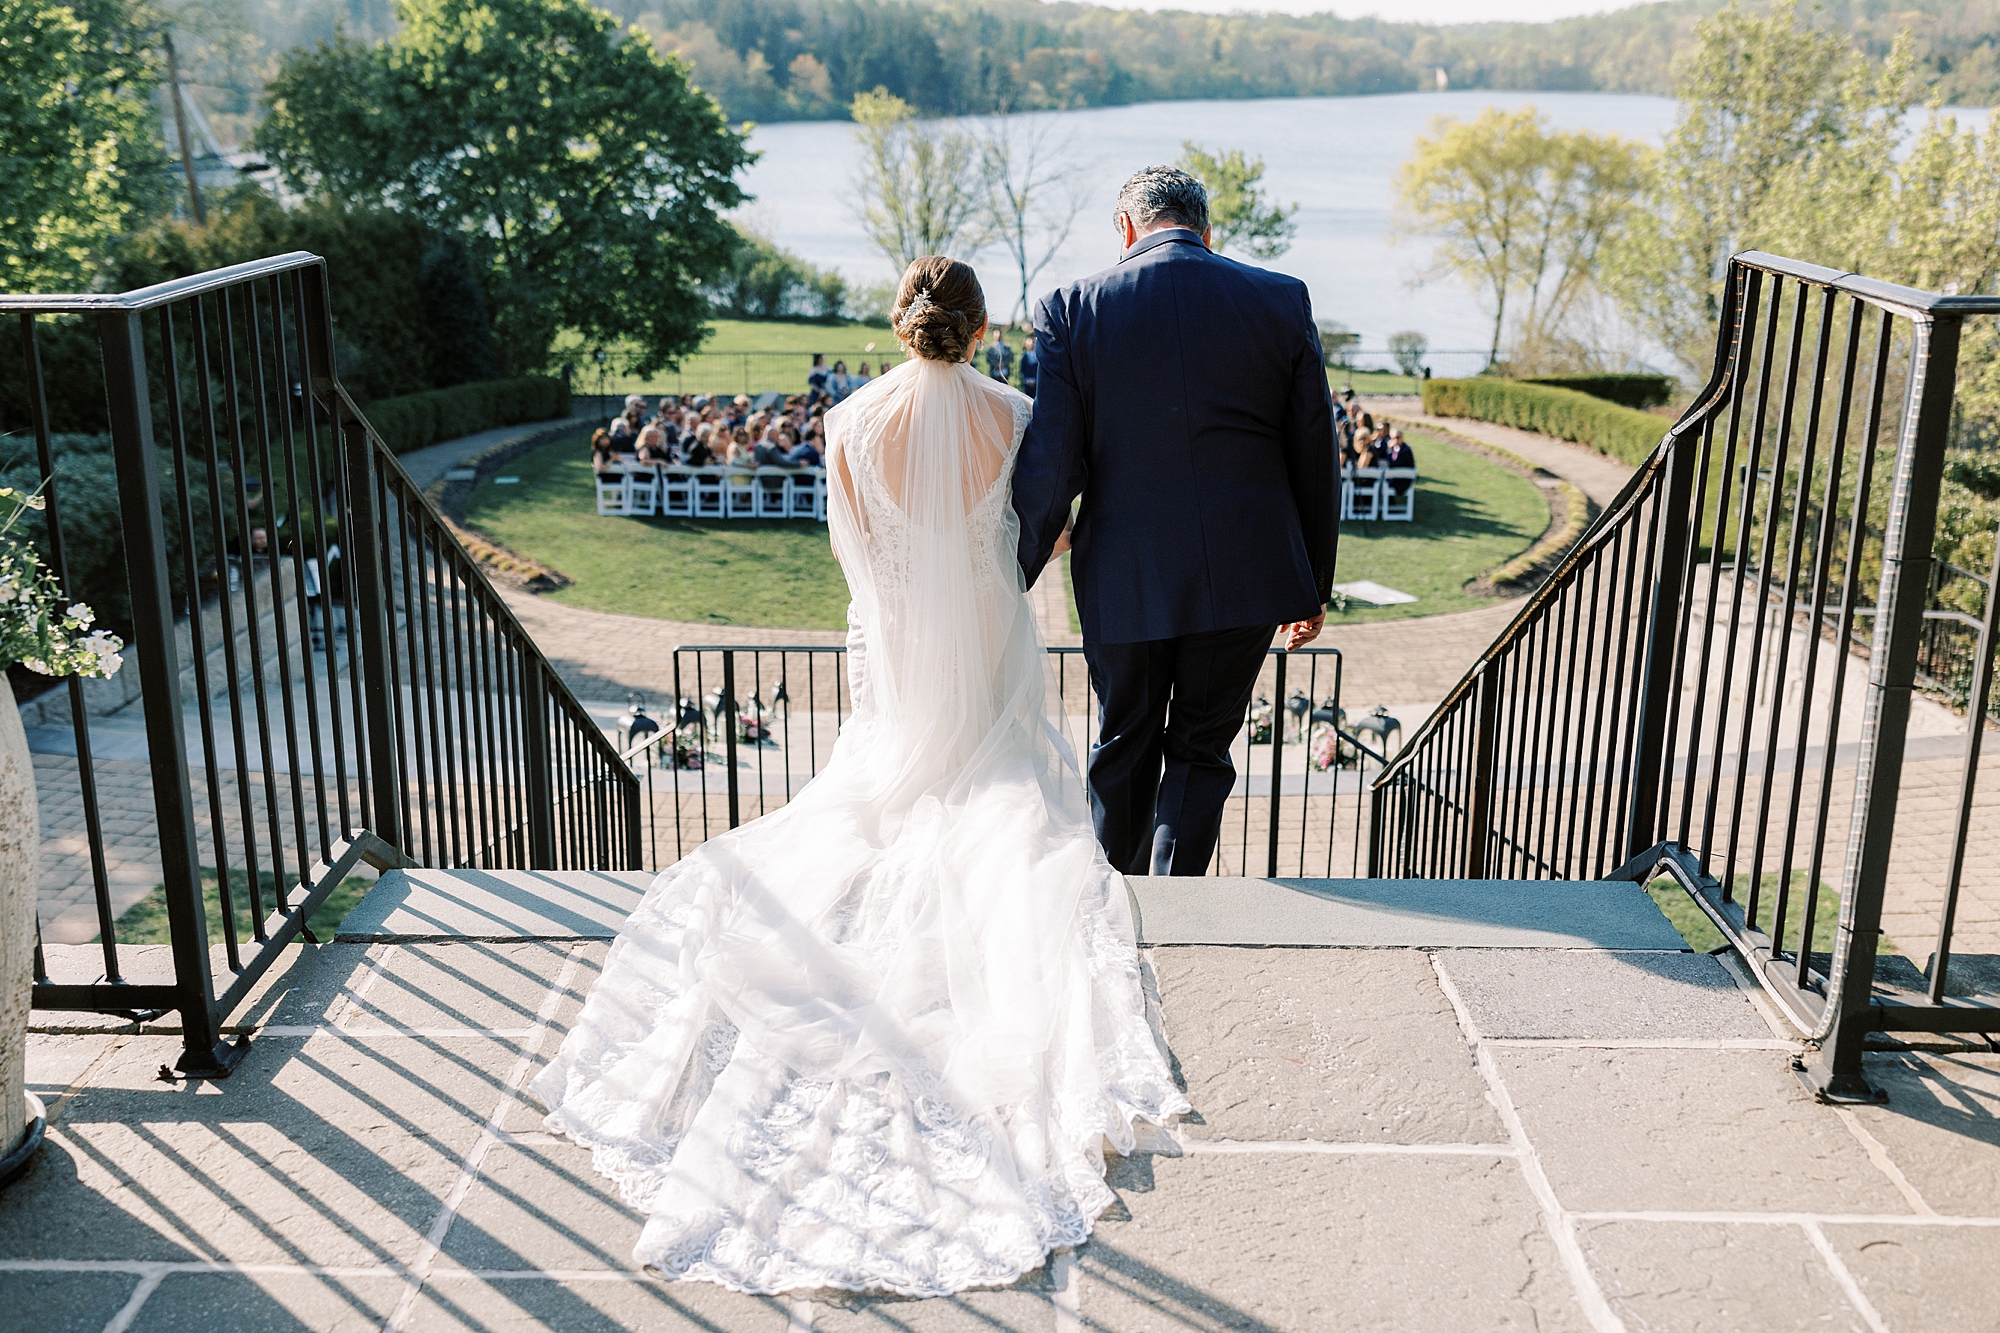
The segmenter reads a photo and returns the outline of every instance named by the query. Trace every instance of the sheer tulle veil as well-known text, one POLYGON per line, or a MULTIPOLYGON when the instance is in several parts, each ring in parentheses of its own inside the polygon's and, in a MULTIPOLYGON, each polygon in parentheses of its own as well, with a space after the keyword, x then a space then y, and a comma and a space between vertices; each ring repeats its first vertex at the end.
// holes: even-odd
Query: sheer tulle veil
POLYGON ((934 1294, 1009 1280, 1038 1266, 1052 1246, 1080 1243, 1111 1196, 1102 1179, 1104 1142, 1129 1152, 1139 1125, 1185 1111, 1144 996, 1127 891, 1098 850, 1074 757, 1046 714, 1045 650, 1023 591, 1008 484, 1029 401, 966 364, 910 358, 828 414, 829 533, 851 595, 848 667, 854 705, 825 770, 779 811, 712 840, 662 874, 619 938, 561 1053, 535 1081, 552 1127, 593 1148, 597 1164, 650 1219, 635 1254, 660 1270, 760 1292, 819 1286, 934 1294))

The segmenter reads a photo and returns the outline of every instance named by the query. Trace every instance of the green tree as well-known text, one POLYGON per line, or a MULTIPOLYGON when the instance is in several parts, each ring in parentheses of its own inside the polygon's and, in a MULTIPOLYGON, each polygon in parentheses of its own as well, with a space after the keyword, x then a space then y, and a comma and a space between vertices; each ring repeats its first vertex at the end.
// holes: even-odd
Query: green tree
POLYGON ((1267 261, 1286 253, 1297 230, 1293 219, 1299 205, 1283 206, 1270 203, 1260 183, 1267 167, 1261 157, 1250 159, 1239 149, 1213 154, 1193 143, 1184 141, 1176 165, 1201 181, 1208 191, 1213 248, 1220 254, 1238 246, 1251 257, 1267 261))
POLYGON ((586 341, 631 347, 631 371, 648 374, 700 345, 706 308, 697 286, 728 265, 736 234, 719 215, 745 198, 734 175, 753 158, 741 133, 731 130, 711 99, 689 86, 684 65, 581 0, 398 0, 399 34, 371 48, 340 38, 286 55, 265 93, 268 115, 256 138, 294 190, 357 205, 378 202, 465 235, 489 262, 499 348, 506 373, 541 369, 557 327, 578 329, 586 341))
POLYGON ((985 210, 988 233, 1005 249, 1015 269, 1020 292, 1013 314, 1017 322, 1026 321, 1032 285, 1066 242, 1088 196, 1089 183, 1075 160, 1073 139, 1053 119, 1030 120, 1024 116, 998 115, 980 141, 980 163, 986 189, 985 210))
POLYGON ((1469 123, 1442 117, 1433 122, 1431 135, 1420 137, 1397 179, 1398 206, 1406 228, 1436 238, 1432 272, 1456 275, 1484 294, 1494 310, 1488 359, 1498 361, 1511 317, 1518 348, 1539 356, 1558 338, 1562 325, 1592 288, 1602 252, 1621 235, 1648 173, 1646 149, 1613 136, 1551 131, 1533 105, 1510 113, 1491 107, 1469 123))
POLYGON ((1419 331, 1407 330, 1391 334, 1388 339, 1388 349, 1400 372, 1407 377, 1422 374, 1423 360, 1428 348, 1428 339, 1419 331))
POLYGON ((0 0, 0 193, 0 291, 52 291, 84 289, 101 270, 111 244, 161 203, 157 112, 148 97, 159 82, 156 48, 149 45, 150 27, 135 37, 126 6, 110 3, 65 4, 44 0, 0 0))
POLYGON ((781 247, 763 233, 740 222, 735 225, 740 237, 729 268, 708 283, 705 294, 718 310, 737 317, 768 318, 805 315, 832 320, 841 316, 848 294, 845 280, 837 270, 821 270, 781 247))
POLYGON ((916 119, 910 103, 880 87, 856 96, 850 106, 862 159, 856 183, 858 216, 870 238, 896 268, 898 275, 916 258, 939 253, 966 259, 985 244, 982 209, 984 203, 978 147, 970 135, 916 119))
POLYGON ((1778 0, 1767 13, 1747 13, 1734 4, 1697 26, 1695 45, 1678 78, 1679 116, 1662 149, 1665 170, 1619 252, 1611 274, 1621 301, 1645 332, 1698 376, 1710 365, 1726 261, 1734 251, 1768 246, 1805 245, 1825 264, 1849 249, 1856 216, 1877 212, 1873 202, 1887 186, 1895 142, 1911 103, 1907 46, 1876 73, 1844 34, 1800 22, 1792 0, 1778 0))

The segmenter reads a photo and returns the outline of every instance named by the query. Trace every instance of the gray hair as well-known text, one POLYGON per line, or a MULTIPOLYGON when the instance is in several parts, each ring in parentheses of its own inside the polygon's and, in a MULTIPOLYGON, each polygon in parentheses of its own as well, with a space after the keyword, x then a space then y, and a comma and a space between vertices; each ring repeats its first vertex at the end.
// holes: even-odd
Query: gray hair
POLYGON ((1149 166, 1132 175, 1120 190, 1115 207, 1114 221, 1119 214, 1129 217, 1136 229, 1142 232, 1167 222, 1201 232, 1209 225, 1208 197, 1202 183, 1188 172, 1168 166, 1149 166))

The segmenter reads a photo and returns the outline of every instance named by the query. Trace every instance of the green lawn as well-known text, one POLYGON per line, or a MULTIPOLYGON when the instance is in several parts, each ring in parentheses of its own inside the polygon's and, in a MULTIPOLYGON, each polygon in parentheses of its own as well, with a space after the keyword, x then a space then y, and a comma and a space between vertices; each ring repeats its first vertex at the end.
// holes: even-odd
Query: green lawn
POLYGON ((522 457, 502 475, 520 476, 519 484, 479 483, 467 504, 468 522, 501 544, 543 562, 573 581, 570 587, 547 595, 559 603, 601 611, 720 625, 838 629, 845 627, 848 596, 823 524, 790 520, 765 521, 600 517, 595 512, 586 434, 577 434, 522 457))
POLYGON ((1335 626, 1437 614, 1491 604, 1489 600, 1465 592, 1465 584, 1530 547, 1548 526, 1550 510, 1540 490, 1520 474, 1414 427, 1405 431, 1416 457, 1420 475, 1414 522, 1343 523, 1335 579, 1338 584, 1369 580, 1415 595, 1418 601, 1384 608, 1352 602, 1346 610, 1329 610, 1328 625, 1335 626))
MULTIPOLYGON (((686 358, 679 369, 645 375, 607 374, 600 383, 592 358, 593 349, 572 331, 557 336, 554 363, 574 363, 573 392, 586 399, 600 394, 620 398, 629 393, 757 393, 771 390, 802 392, 812 352, 847 361, 851 371, 863 360, 878 364, 884 356, 898 360, 902 354, 892 332, 884 325, 801 321, 716 319, 700 350, 686 358)), ((1347 386, 1364 395, 1417 394, 1420 384, 1416 379, 1387 372, 1330 370, 1329 382, 1335 393, 1347 386)), ((624 359, 618 348, 611 348, 613 364, 624 359)), ((1019 348, 1019 330, 1009 333, 1009 341, 1019 348)))
MULTIPOLYGON (((578 433, 524 456, 506 470, 520 482, 497 486, 492 478, 477 485, 468 503, 467 521, 502 545, 543 562, 573 582, 549 596, 560 603, 602 611, 718 625, 836 629, 844 627, 847 593, 822 524, 787 521, 600 518, 595 513, 585 434, 578 433)), ((1328 614, 1333 625, 1435 614, 1487 604, 1464 591, 1464 584, 1530 546, 1547 525, 1547 506, 1538 489, 1519 475, 1423 432, 1409 432, 1422 471, 1415 523, 1344 524, 1337 581, 1370 579, 1418 596, 1418 602, 1392 607, 1353 606, 1328 614)))
MULTIPOLYGON (((120 944, 166 944, 171 942, 164 884, 119 915, 115 923, 117 938, 120 944)), ((309 919, 309 927, 322 942, 332 941, 340 922, 367 891, 374 887, 375 880, 350 875, 338 884, 309 919)), ((239 942, 253 939, 253 920, 246 873, 238 867, 231 872, 230 885, 239 942)), ((217 873, 211 866, 202 869, 204 903, 210 943, 223 942, 223 918, 217 873)), ((265 917, 276 909, 276 878, 267 869, 259 875, 265 917)))
MULTIPOLYGON (((1653 880, 1646 890, 1693 950, 1707 952, 1723 946, 1724 939, 1707 915, 1673 879, 1664 877, 1653 880)), ((1831 953, 1839 915, 1839 895, 1832 887, 1823 884, 1815 905, 1813 943, 1814 953, 1831 953)), ((1796 948, 1798 940, 1798 913, 1804 904, 1807 876, 1804 869, 1792 871, 1784 944, 1787 950, 1796 948)), ((1759 907, 1759 925, 1767 930, 1771 924, 1777 876, 1768 872, 1759 907)), ((1748 877, 1739 873, 1734 878, 1733 891, 1739 904, 1746 901, 1749 886, 1748 877)), ((1898 952, 1892 940, 1885 935, 1879 937, 1878 954, 1885 955, 1898 952)))

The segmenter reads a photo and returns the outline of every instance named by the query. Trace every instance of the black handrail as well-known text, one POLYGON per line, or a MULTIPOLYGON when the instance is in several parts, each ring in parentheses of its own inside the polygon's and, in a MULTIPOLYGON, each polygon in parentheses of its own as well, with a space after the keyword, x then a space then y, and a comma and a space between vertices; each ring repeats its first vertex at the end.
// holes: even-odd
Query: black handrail
POLYGON ((1806 1077, 1822 1097, 1872 1096, 1859 1064, 1867 1031, 2000 1031, 2000 1010, 1946 999, 1952 923, 1962 877, 1980 732, 1991 697, 2000 565, 1985 579, 1960 570, 1985 592, 1984 617, 1935 606, 1943 582, 1932 553, 1962 319, 2000 313, 2000 297, 1928 293, 1753 251, 1730 262, 1710 382, 1579 541, 1374 784, 1374 874, 1673 879, 1694 899, 1808 1039, 1822 1046, 1806 1077), (1924 997, 1882 998, 1877 958, 1913 688, 1944 668, 1964 679, 1970 732, 1948 883, 1924 997), (1935 641, 1941 625, 1966 621, 1980 633, 1969 663, 1935 641), (1869 527, 1870 498, 1888 486, 1886 528, 1869 527), (1829 940, 1819 918, 1821 904, 1837 894, 1840 922, 1829 940), (1854 708, 1848 677, 1863 676, 1866 695, 1854 708))
POLYGON ((21 321, 30 412, 45 493, 45 549, 60 582, 75 595, 64 539, 65 495, 39 357, 38 315, 92 317, 102 355, 131 609, 130 636, 140 690, 172 973, 130 977, 112 888, 98 794, 100 769, 84 690, 73 681, 68 694, 91 862, 97 940, 88 965, 38 932, 32 1003, 38 1008, 183 1015, 183 1073, 224 1077, 242 1052, 222 1039, 222 1025, 293 938, 311 938, 310 917, 360 864, 622 869, 638 865, 638 781, 338 381, 324 261, 302 251, 114 295, 0 297, 21 321), (203 881, 210 880, 221 919, 211 925, 203 881))
MULTIPOLYGON (((708 838, 785 804, 823 767, 849 706, 845 685, 845 647, 838 645, 791 646, 726 643, 680 646, 675 650, 671 694, 653 732, 622 751, 642 783, 642 835, 648 868, 663 868, 708 838)), ((1342 660, 1339 649, 1310 647, 1289 654, 1273 648, 1245 722, 1249 768, 1226 810, 1224 828, 1210 870, 1220 874, 1313 877, 1358 876, 1368 857, 1367 778, 1383 761, 1382 753, 1340 723, 1342 660), (1314 746, 1329 726, 1337 737, 1334 769, 1318 769, 1314 746)), ((1048 647, 1050 691, 1077 734, 1071 738, 1080 759, 1087 755, 1094 724, 1093 695, 1076 646, 1048 647)))

